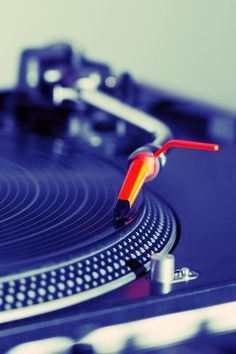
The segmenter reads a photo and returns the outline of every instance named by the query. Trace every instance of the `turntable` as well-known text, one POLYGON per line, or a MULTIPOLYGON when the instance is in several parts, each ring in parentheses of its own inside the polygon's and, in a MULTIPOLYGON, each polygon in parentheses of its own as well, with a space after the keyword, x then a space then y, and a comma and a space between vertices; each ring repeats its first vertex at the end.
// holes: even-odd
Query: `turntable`
MULTIPOLYGON (((178 119, 182 112, 178 112, 174 100, 137 83, 127 74, 115 77, 108 66, 91 61, 75 52, 66 43, 38 49, 27 50, 22 54, 18 87, 12 90, 0 92, 1 122, 0 163, 0 318, 1 352, 18 353, 34 352, 45 345, 45 353, 57 353, 110 352, 110 347, 99 346, 101 333, 106 337, 111 329, 126 328, 121 347, 112 352, 138 352, 142 345, 136 341, 130 344, 129 340, 137 335, 139 326, 131 336, 129 330, 135 321, 154 321, 153 325, 163 326, 161 320, 164 315, 189 314, 201 308, 203 314, 194 334, 198 335, 204 323, 209 320, 208 309, 214 308, 220 313, 234 308, 235 295, 234 206, 236 192, 233 182, 236 172, 232 162, 235 146, 229 146, 221 139, 221 150, 216 153, 178 149, 167 155, 167 149, 174 146, 218 151, 218 146, 212 143, 212 137, 219 140, 215 131, 208 129, 208 135, 196 137, 185 132, 179 134, 179 124, 176 130, 168 127, 171 114, 178 119), (172 135, 180 139, 168 142, 172 135), (153 179, 149 184, 144 182, 153 179)), ((209 325, 206 331, 209 335, 235 330, 235 322, 216 330, 209 325)), ((205 109, 206 122, 211 119, 212 126, 211 107, 205 109)), ((229 112, 220 112, 227 120, 231 118, 229 112)), ((162 345, 151 337, 157 347, 162 345)), ((196 318, 191 324, 196 327, 196 318)), ((180 336, 175 343, 184 338, 180 336)))
POLYGON ((1 161, 2 192, 1 245, 1 253, 2 305, 1 320, 14 320, 23 316, 36 314, 84 301, 120 286, 135 278, 135 272, 147 268, 152 253, 170 251, 176 238, 176 223, 172 210, 156 197, 146 195, 142 197, 131 221, 122 227, 115 227, 113 217, 116 198, 123 176, 117 167, 97 158, 68 151, 63 152, 54 159, 40 151, 30 149, 30 153, 2 138, 1 140, 3 157, 1 161))

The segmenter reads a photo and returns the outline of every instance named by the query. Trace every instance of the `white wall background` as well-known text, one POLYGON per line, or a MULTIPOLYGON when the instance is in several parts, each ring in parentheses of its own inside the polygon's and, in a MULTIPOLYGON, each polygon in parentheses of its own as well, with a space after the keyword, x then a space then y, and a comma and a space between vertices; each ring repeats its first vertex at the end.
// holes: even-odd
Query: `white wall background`
POLYGON ((174 92, 236 110, 236 0, 60 0, 0 0, 0 86, 12 85, 15 81, 18 58, 22 47, 42 45, 55 41, 67 40, 84 49, 87 54, 96 59, 104 60, 112 65, 117 70, 130 70, 141 80, 174 92))

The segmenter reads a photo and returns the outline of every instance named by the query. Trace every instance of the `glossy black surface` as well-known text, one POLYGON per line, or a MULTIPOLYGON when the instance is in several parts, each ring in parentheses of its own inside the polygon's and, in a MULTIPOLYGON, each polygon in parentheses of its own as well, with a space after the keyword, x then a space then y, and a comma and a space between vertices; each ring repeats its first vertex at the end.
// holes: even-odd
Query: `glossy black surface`
POLYGON ((216 153, 197 151, 184 151, 176 150, 171 153, 169 157, 168 162, 163 172, 153 184, 154 189, 167 200, 171 204, 178 216, 181 223, 181 238, 178 246, 175 251, 177 267, 186 265, 200 273, 200 277, 195 281, 187 285, 193 287, 205 286, 218 283, 222 284, 227 281, 231 281, 235 280, 236 268, 236 263, 235 259, 236 253, 236 240, 235 236, 236 226, 235 208, 236 200, 236 166, 235 162, 236 150, 235 146, 220 146, 220 150, 216 153))
MULTIPOLYGON (((124 228, 115 228, 113 221, 113 211, 119 189, 124 175, 118 168, 102 159, 71 151, 68 146, 61 145, 59 141, 41 140, 21 141, 5 136, 1 136, 0 145, 0 275, 4 275, 24 269, 28 270, 39 265, 43 266, 60 261, 71 259, 73 255, 80 256, 102 248, 106 244, 114 240, 115 234, 120 231, 124 232, 124 228)), ((140 213, 137 208, 141 208, 141 197, 134 211, 133 219, 137 219, 140 213)))
POLYGON ((142 194, 131 212, 129 219, 122 225, 115 224, 113 213, 119 189, 123 179, 123 173, 113 163, 74 150, 69 142, 51 139, 42 139, 32 135, 16 135, 12 137, 6 134, 2 136, 0 150, 0 281, 0 322, 8 322, 74 305, 109 292, 126 284, 147 271, 152 253, 169 252, 174 244, 177 232, 175 219, 169 207, 156 197, 142 194))

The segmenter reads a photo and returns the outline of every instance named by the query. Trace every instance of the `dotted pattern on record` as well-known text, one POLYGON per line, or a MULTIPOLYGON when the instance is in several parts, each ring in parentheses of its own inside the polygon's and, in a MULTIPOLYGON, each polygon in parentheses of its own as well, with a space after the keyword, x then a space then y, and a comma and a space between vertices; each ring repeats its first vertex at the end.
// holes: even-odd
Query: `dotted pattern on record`
POLYGON ((87 292, 88 295, 90 290, 100 288, 107 284, 111 283, 118 279, 122 282, 122 278, 133 274, 130 264, 130 260, 135 260, 142 265, 147 264, 151 255, 155 252, 160 252, 167 244, 173 231, 174 225, 174 221, 172 213, 162 202, 159 202, 151 196, 148 200, 142 220, 138 226, 122 240, 95 255, 90 256, 80 261, 49 271, 0 284, 0 303, 2 311, 7 311, 13 309, 21 308, 44 303, 59 299, 73 295, 87 292))
POLYGON ((105 286, 119 280, 119 285, 133 279, 132 260, 142 268, 149 260, 152 253, 160 251, 168 244, 175 228, 175 220, 170 209, 157 198, 147 194, 139 215, 131 225, 120 230, 114 229, 113 214, 116 198, 124 176, 115 166, 104 160, 90 156, 68 153, 62 149, 57 150, 44 148, 40 140, 39 148, 35 149, 35 144, 30 148, 24 141, 18 142, 1 137, 0 142, 0 308, 3 312, 19 308, 27 308, 76 295, 83 294, 83 299, 90 296, 90 290, 98 289, 100 293, 107 291, 105 286))

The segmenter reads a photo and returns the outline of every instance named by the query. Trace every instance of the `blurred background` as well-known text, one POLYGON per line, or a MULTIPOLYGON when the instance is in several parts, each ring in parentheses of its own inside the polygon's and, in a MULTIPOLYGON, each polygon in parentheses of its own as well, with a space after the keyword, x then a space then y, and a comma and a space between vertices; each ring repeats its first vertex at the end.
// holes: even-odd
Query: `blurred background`
POLYGON ((69 41, 79 48, 92 59, 104 61, 112 66, 117 72, 128 70, 139 80, 168 91, 213 104, 217 106, 234 110, 236 109, 236 46, 235 42, 236 26, 235 16, 236 12, 236 0, 230 0, 89 0, 40 0, 5 1, 1 0, 0 25, 1 58, 0 73, 0 87, 12 86, 15 82, 20 51, 25 47, 45 45, 57 41, 69 41))

